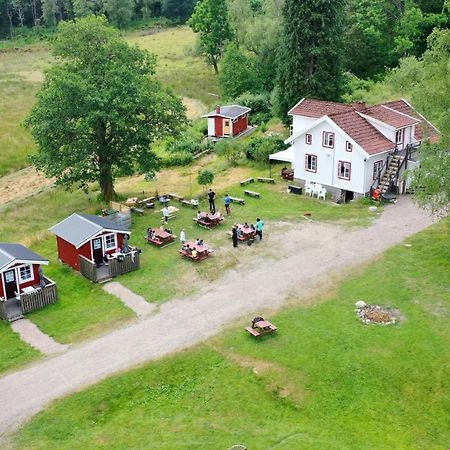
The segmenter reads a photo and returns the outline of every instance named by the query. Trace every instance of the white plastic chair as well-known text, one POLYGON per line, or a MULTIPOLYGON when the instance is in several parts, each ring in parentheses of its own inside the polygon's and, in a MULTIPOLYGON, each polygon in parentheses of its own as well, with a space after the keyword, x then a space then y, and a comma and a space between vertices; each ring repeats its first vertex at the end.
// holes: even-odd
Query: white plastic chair
POLYGON ((304 192, 306 196, 307 195, 312 196, 313 190, 313 186, 310 184, 305 184, 305 188, 304 192))
POLYGON ((322 190, 321 188, 318 194, 318 199, 320 199, 322 198, 324 201, 326 198, 327 189, 326 188, 322 188, 322 190))
POLYGON ((317 195, 317 197, 322 189, 322 185, 320 184, 315 184, 313 188, 312 195, 313 196, 317 195))

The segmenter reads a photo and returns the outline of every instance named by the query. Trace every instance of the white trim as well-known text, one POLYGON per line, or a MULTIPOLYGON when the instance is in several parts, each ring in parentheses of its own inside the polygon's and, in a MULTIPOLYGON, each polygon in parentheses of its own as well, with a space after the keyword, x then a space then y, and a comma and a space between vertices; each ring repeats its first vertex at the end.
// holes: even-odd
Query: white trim
POLYGON ((104 244, 104 250, 107 251, 118 248, 117 247, 117 234, 115 233, 111 233, 103 235, 102 236, 104 244), (114 246, 112 247, 107 247, 107 243, 106 238, 110 236, 113 236, 114 238, 114 246))
POLYGON ((298 106, 306 99, 304 98, 303 98, 289 110, 287 114, 290 115, 295 115, 291 113, 293 112, 292 111, 298 106))
POLYGON ((11 266, 18 264, 27 265, 25 264, 38 265, 48 265, 49 263, 49 261, 47 260, 43 261, 25 260, 15 260, 4 266, 5 267, 0 268, 0 271, 3 272, 4 270, 8 270, 11 266))
POLYGON ((20 284, 29 282, 30 281, 34 280, 34 274, 33 265, 29 264, 24 264, 24 265, 17 267, 17 272, 19 276, 20 282, 20 284), (30 268, 30 278, 26 279, 24 279, 22 278, 21 269, 25 269, 23 268, 30 268))
POLYGON ((244 109, 246 111, 242 111, 239 115, 235 116, 228 116, 220 112, 215 111, 201 116, 203 118, 217 117, 221 117, 230 119, 239 118, 245 114, 247 114, 253 109, 239 105, 224 105, 220 107, 236 107, 244 109))
POLYGON ((413 124, 409 124, 404 126, 404 127, 411 126, 421 122, 416 118, 415 118, 409 115, 396 110, 387 106, 383 104, 379 105, 384 108, 394 112, 398 114, 400 114, 411 119, 415 121, 413 124))
POLYGON ((367 121, 370 123, 370 121, 372 121, 378 124, 386 127, 393 131, 397 130, 398 128, 392 126, 378 119, 373 118, 373 117, 362 113, 358 111, 356 111, 357 113, 367 121))
POLYGON ((119 234, 117 233, 131 235, 131 231, 127 231, 108 229, 105 228, 101 230, 92 235, 83 242, 77 246, 75 246, 76 250, 80 248, 88 242, 98 236, 99 234, 104 233, 114 233, 119 234))
MULTIPOLYGON (((17 272, 14 268, 6 270, 9 272, 10 271, 14 271, 15 275, 16 286, 16 290, 15 293, 19 295, 20 291, 18 276, 17 272)), ((2 272, 0 273, 3 283, 3 296, 7 301, 6 286, 6 282, 4 278, 4 272, 2 272)))

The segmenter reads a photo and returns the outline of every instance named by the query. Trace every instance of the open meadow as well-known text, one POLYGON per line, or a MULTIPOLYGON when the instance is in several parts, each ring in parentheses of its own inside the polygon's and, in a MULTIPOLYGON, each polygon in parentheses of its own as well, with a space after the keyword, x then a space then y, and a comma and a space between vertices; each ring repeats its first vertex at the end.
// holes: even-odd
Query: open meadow
POLYGON ((58 401, 31 421, 15 435, 13 447, 38 449, 107 448, 126 448, 197 449, 228 448, 239 442, 253 449, 336 448, 379 449, 389 448, 444 449, 450 440, 447 404, 449 393, 449 318, 450 296, 448 281, 450 258, 448 243, 448 221, 443 221, 394 248, 355 275, 337 286, 326 296, 312 299, 301 307, 294 294, 290 299, 290 307, 269 318, 279 327, 278 334, 256 341, 244 332, 244 321, 209 342, 192 349, 112 378, 89 389, 58 401), (400 323, 390 326, 363 325, 355 314, 354 304, 359 299, 400 310, 400 323))
MULTIPOLYGON (((0 55, 0 177, 29 165, 28 156, 35 151, 35 145, 29 132, 22 126, 22 122, 29 112, 35 100, 35 96, 42 82, 44 70, 52 65, 53 60, 47 47, 41 43, 30 46, 3 50, 0 55)), ((157 77, 184 98, 190 118, 195 118, 203 114, 208 106, 217 101, 217 97, 208 94, 218 94, 217 81, 212 69, 208 67, 201 56, 195 56, 195 35, 187 26, 158 30, 153 34, 143 31, 125 34, 128 41, 148 50, 157 55, 157 77)))

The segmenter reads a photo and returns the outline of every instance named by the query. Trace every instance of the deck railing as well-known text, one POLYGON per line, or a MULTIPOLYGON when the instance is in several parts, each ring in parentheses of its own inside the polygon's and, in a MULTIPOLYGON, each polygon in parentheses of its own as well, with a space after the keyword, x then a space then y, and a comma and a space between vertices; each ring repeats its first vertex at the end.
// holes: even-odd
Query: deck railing
POLYGON ((42 308, 48 305, 56 302, 57 298, 57 291, 55 282, 44 276, 45 286, 36 288, 35 292, 23 293, 20 294, 20 298, 22 305, 23 313, 28 313, 35 310, 42 308))
POLYGON ((81 255, 79 255, 80 271, 82 275, 94 282, 102 281, 102 280, 115 277, 135 270, 140 267, 140 250, 137 249, 110 259, 107 263, 99 267, 97 265, 81 255))

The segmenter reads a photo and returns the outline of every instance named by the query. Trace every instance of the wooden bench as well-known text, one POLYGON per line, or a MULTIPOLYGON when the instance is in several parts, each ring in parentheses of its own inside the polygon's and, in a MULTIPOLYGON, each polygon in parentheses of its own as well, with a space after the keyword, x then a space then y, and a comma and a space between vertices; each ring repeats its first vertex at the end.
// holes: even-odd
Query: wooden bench
POLYGON ((262 177, 258 177, 258 181, 264 183, 273 183, 271 184, 275 183, 275 180, 272 178, 262 177))
POLYGON ((168 196, 167 197, 171 198, 169 199, 174 199, 179 201, 181 202, 184 198, 184 197, 177 194, 171 193, 166 195, 168 196))
POLYGON ((232 202, 233 203, 234 203, 238 204, 243 205, 245 204, 245 200, 241 198, 231 197, 229 197, 232 202))
POLYGON ((243 186, 247 184, 252 183, 254 182, 254 178, 252 177, 249 178, 244 180, 243 179, 240 183, 240 185, 243 186))
POLYGON ((250 196, 254 198, 258 198, 259 200, 260 196, 260 193, 254 191, 246 190, 244 191, 245 195, 246 195, 250 196))
POLYGON ((187 206, 193 208, 193 209, 198 208, 198 201, 194 202, 191 200, 181 200, 181 204, 185 206, 187 206))
POLYGON ((130 209, 131 211, 136 213, 142 216, 144 216, 144 209, 139 207, 131 207, 130 209))
POLYGON ((253 328, 249 326, 250 327, 246 327, 246 331, 248 332, 255 337, 259 337, 260 335, 260 333, 259 333, 253 328))

